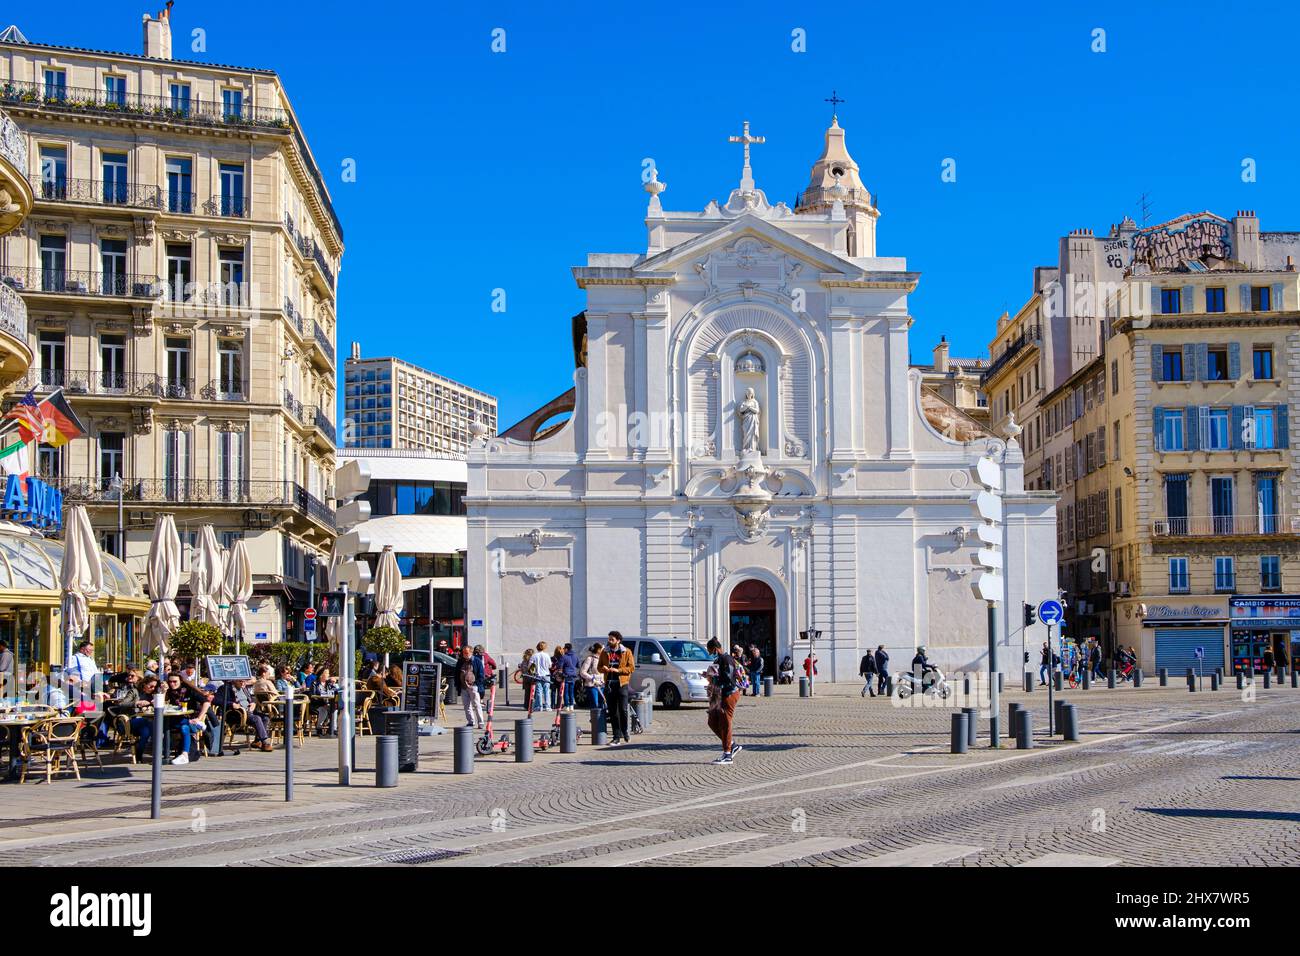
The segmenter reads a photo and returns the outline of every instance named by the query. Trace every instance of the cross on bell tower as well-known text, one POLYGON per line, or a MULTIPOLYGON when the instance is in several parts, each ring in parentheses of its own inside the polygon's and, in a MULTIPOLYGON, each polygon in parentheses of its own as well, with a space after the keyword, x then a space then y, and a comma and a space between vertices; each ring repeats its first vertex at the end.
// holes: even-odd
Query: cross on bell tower
POLYGON ((739 190, 743 193, 753 192, 755 187, 750 161, 750 144, 765 144, 765 137, 750 135, 750 122, 746 119, 743 123, 743 131, 741 136, 729 136, 729 143, 743 143, 743 167, 739 190))
POLYGON ((825 98, 824 101, 832 104, 833 112, 833 121, 837 116, 837 108, 840 103, 846 102, 843 98, 839 98, 836 90, 833 89, 831 98, 825 98))

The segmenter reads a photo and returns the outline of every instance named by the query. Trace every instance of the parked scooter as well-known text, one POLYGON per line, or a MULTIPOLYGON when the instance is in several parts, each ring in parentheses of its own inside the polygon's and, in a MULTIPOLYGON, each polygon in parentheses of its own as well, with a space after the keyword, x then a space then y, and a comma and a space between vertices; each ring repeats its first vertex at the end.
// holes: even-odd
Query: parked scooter
POLYGON ((493 719, 496 690, 496 685, 494 681, 489 686, 489 700, 485 724, 484 733, 476 742, 476 750, 479 755, 486 755, 496 752, 504 753, 510 749, 510 737, 503 733, 499 739, 493 740, 493 719))
POLYGON ((929 694, 947 700, 952 694, 952 688, 942 671, 938 667, 932 666, 922 673, 920 679, 909 670, 893 676, 894 692, 898 699, 906 699, 917 693, 929 694))

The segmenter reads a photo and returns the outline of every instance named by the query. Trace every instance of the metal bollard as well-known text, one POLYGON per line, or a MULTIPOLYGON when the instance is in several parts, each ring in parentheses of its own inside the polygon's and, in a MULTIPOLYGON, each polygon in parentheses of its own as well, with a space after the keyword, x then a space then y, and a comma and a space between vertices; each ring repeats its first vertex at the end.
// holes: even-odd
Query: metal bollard
POLYGON ((808 678, 805 676, 799 678, 799 698, 806 698, 810 696, 810 688, 808 678))
POLYGON ((1091 686, 1091 670, 1088 668, 1084 668, 1082 672, 1082 678, 1081 685, 1083 690, 1089 690, 1091 686))
POLYGON ((1243 690, 1245 687, 1245 674, 1239 671, 1236 675, 1236 684, 1238 690, 1243 690))
POLYGON ((515 738, 514 745, 516 762, 523 763, 532 762, 534 750, 533 743, 533 727, 532 720, 528 718, 515 719, 514 728, 515 738))
POLYGON ((1059 698, 1054 700, 1053 709, 1053 723, 1055 732, 1058 733, 1062 732, 1062 717, 1063 707, 1067 705, 1063 699, 1059 698))
POLYGON ((1279 663, 1276 667, 1275 677, 1278 686, 1283 686, 1285 681, 1285 668, 1279 663))
POLYGON ((591 736, 592 744, 596 746, 602 746, 608 743, 606 715, 604 709, 596 708, 590 711, 591 729, 591 736))
POLYGON ((967 742, 970 747, 976 746, 977 740, 977 713, 976 708, 970 707, 965 707, 961 709, 961 713, 967 724, 967 742))
POLYGON ((158 819, 161 815, 161 798, 163 755, 166 734, 164 718, 165 706, 165 696, 160 692, 153 697, 154 710, 153 721, 151 796, 151 819, 158 819))
POLYGON ((375 737, 376 745, 376 786, 382 788, 390 788, 398 786, 398 737, 394 735, 380 735, 375 737))
POLYGON ((1014 738, 1016 733, 1015 729, 1017 725, 1018 715, 1024 708, 1023 704, 1016 702, 1010 702, 1008 705, 1008 720, 1007 724, 1010 737, 1014 738))
POLYGON ((571 712, 563 712, 560 716, 560 752, 571 754, 577 752, 578 731, 575 714, 571 712))
POLYGON ((1061 671, 1058 670, 1054 672, 1053 678, 1054 690, 1059 692, 1063 690, 1063 675, 1061 671))
POLYGON ((997 674, 997 678, 998 690, 1001 694, 1004 690, 1004 674, 1000 670, 997 674))
POLYGON ((1158 668, 1158 679, 1160 687, 1168 687, 1168 668, 1158 668))
POLYGON ((1107 671, 1107 681, 1108 689, 1115 689, 1116 685, 1116 670, 1112 668, 1107 671))
POLYGON ((1195 674, 1192 668, 1186 668, 1186 679, 1189 692, 1196 692, 1196 681, 1195 674))
POLYGON ((649 694, 645 694, 631 703, 634 708, 643 729, 648 729, 651 725, 653 718, 653 698, 649 694))
POLYGON ((763 682, 763 695, 766 697, 772 697, 774 694, 775 679, 771 677, 764 677, 763 682))
POLYGON ((1140 668, 1135 668, 1133 672, 1133 687, 1138 688, 1142 687, 1143 673, 1140 668))
POLYGON ((1032 692, 1034 687, 1032 674, 1026 671, 1023 675, 1023 690, 1026 692, 1032 692))
POLYGON ((964 699, 969 699, 971 692, 971 678, 967 675, 963 675, 963 688, 962 693, 964 699))
POLYGON ((287 696, 284 706, 285 765, 285 802, 291 802, 293 798, 293 784, 294 772, 293 763, 294 737, 295 699, 291 689, 287 696))
POLYGON ((1269 689, 1271 685, 1271 671, 1267 670, 1263 670, 1263 685, 1264 689, 1269 689))
POLYGON ((956 754, 963 754, 967 752, 968 728, 969 723, 964 713, 955 713, 951 715, 950 740, 950 752, 956 754))
POLYGON ((1294 688, 1300 687, 1300 676, 1294 668, 1290 672, 1291 682, 1291 687, 1294 688))
POLYGON ((1032 712, 1022 709, 1016 714, 1017 722, 1014 729, 1017 749, 1033 749, 1032 725, 1032 712))
POLYGON ((1065 704, 1061 710, 1061 733, 1065 741, 1079 741, 1078 721, 1076 704, 1065 704))
POLYGON ((1216 672, 1211 674, 1211 691, 1218 691, 1220 686, 1220 679, 1219 674, 1216 672))
POLYGON ((473 772, 475 751, 474 728, 468 727, 454 727, 454 774, 468 774, 473 772))

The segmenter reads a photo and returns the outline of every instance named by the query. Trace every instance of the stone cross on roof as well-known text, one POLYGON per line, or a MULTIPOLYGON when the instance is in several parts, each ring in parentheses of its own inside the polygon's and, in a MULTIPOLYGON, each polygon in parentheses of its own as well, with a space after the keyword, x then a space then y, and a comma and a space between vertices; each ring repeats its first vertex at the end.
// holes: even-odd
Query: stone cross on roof
POLYGON ((752 192, 755 188, 750 161, 750 144, 765 144, 765 136, 750 136, 750 124, 747 119, 743 124, 743 132, 741 136, 729 136, 729 142, 743 144, 743 166, 740 187, 741 192, 752 192))

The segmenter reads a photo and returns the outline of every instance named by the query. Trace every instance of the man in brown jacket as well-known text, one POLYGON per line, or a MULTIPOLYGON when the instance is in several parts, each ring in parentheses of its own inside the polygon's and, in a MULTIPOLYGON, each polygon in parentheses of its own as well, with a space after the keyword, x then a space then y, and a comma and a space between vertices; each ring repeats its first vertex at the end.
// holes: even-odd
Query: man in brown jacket
POLYGON ((608 635, 607 646, 601 650, 598 660, 598 670, 605 678, 605 693, 611 716, 612 729, 610 746, 616 746, 619 742, 628 743, 629 713, 629 682, 634 669, 634 663, 631 651, 622 646, 622 637, 619 631, 611 631, 608 635))

